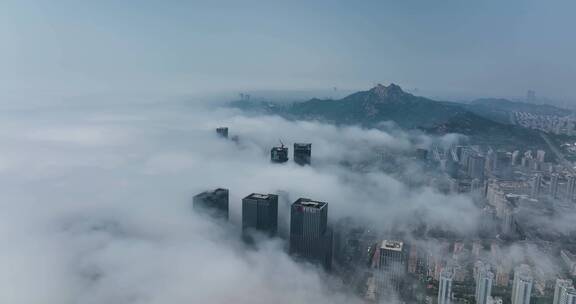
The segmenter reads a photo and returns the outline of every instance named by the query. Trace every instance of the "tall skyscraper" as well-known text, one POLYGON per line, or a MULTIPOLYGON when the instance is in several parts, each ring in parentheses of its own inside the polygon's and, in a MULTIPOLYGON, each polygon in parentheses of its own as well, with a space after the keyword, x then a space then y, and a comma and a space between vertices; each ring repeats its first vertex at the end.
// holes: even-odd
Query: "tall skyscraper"
POLYGON ((545 161, 545 157, 546 153, 544 150, 537 150, 536 158, 538 162, 542 162, 541 163, 545 161))
POLYGON ((253 193, 242 199, 242 224, 243 232, 245 235, 250 232, 250 230, 258 231, 271 236, 275 235, 277 233, 278 221, 278 196, 273 194, 263 194, 253 193))
POLYGON ((566 188, 566 200, 570 202, 572 202, 573 201, 575 197, 576 185, 576 176, 572 175, 568 177, 568 180, 566 188))
POLYGON ((311 163, 311 148, 312 144, 308 143, 294 143, 294 162, 295 162, 300 165, 310 165, 311 163))
POLYGON ((227 138, 228 138, 228 128, 226 127, 218 127, 216 130, 217 134, 222 137, 227 138))
POLYGON ((494 274, 489 269, 488 265, 483 264, 478 268, 478 272, 476 278, 476 289, 475 296, 477 304, 488 304, 491 297, 492 286, 494 278, 494 274))
POLYGON ((490 147, 486 153, 485 172, 491 175, 495 164, 496 162, 495 158, 496 156, 494 150, 493 151, 490 147))
POLYGON ((271 161, 274 163, 284 163, 288 161, 288 148, 286 147, 282 144, 281 146, 273 147, 271 150, 271 161))
POLYGON ((516 150, 512 153, 512 157, 511 162, 512 166, 516 166, 520 164, 521 154, 520 156, 520 151, 516 150))
POLYGON ((195 211, 208 214, 216 218, 223 219, 227 220, 229 216, 229 193, 228 189, 219 188, 212 191, 206 191, 196 195, 193 198, 193 208, 195 211))
POLYGON ((403 285, 403 279, 407 272, 407 251, 403 242, 397 241, 383 240, 379 249, 379 268, 377 274, 378 291, 382 294, 392 290, 399 292, 403 285))
POLYGON ((516 224, 515 213, 516 213, 514 209, 510 204, 506 204, 502 209, 501 224, 501 230, 503 234, 507 235, 512 234, 516 232, 516 224))
POLYGON ((474 155, 475 154, 473 150, 467 147, 464 147, 461 151, 460 156, 458 159, 461 166, 466 170, 468 170, 470 156, 474 155))
POLYGON ((537 174, 533 177, 532 181, 531 190, 531 194, 532 198, 537 199, 540 195, 542 179, 542 175, 541 174, 537 174))
POLYGON ((556 279, 554 295, 553 302, 553 304, 565 304, 566 298, 566 294, 567 290, 573 287, 573 283, 572 280, 568 279, 556 279))
POLYGON ((549 193, 552 198, 556 198, 558 197, 559 181, 559 175, 555 173, 551 175, 549 193))
POLYGON ((529 304, 530 302, 532 287, 533 283, 533 279, 530 267, 524 263, 516 269, 514 273, 514 280, 513 282, 511 304, 529 304))
POLYGON ((291 209, 290 232, 290 253, 295 256, 303 258, 313 262, 319 263, 330 270, 332 258, 332 235, 328 225, 328 204, 324 202, 315 201, 305 198, 301 198, 292 204, 291 209))
POLYGON ((509 153, 505 151, 497 151, 495 154, 493 166, 493 172, 500 175, 506 175, 511 173, 511 169, 512 157, 511 153, 509 153))
POLYGON ((439 285, 438 300, 438 304, 450 304, 451 302, 452 289, 452 285, 454 274, 453 269, 445 268, 440 272, 439 285))
POLYGON ((468 174, 472 179, 476 179, 483 180, 484 176, 485 164, 485 157, 481 155, 477 154, 474 154, 469 157, 468 164, 468 174))

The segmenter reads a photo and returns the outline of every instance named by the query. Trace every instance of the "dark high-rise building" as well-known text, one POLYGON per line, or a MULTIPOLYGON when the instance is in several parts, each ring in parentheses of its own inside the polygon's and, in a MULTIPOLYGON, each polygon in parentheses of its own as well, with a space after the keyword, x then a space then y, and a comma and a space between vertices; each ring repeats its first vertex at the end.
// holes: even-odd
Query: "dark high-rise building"
POLYGON ((493 172, 499 175, 501 175, 505 176, 511 173, 512 154, 505 151, 496 151, 493 166, 493 172))
POLYGON ((196 195, 193 198, 193 209, 198 212, 202 213, 206 213, 216 218, 223 219, 227 220, 229 212, 229 193, 228 189, 220 188, 211 191, 206 191, 196 195))
POLYGON ((242 199, 242 223, 243 233, 247 233, 251 230, 257 231, 272 236, 276 235, 278 226, 278 196, 273 194, 261 194, 253 193, 242 199))
POLYGON ((385 294, 391 291, 400 292, 404 284, 404 278, 407 272, 407 256, 406 249, 403 242, 397 241, 383 240, 379 249, 379 268, 376 276, 378 288, 380 294, 385 294))
POLYGON ((284 163, 288 161, 288 148, 286 147, 282 144, 281 146, 277 147, 273 147, 271 150, 271 161, 274 163, 284 163))
POLYGON ((311 148, 312 144, 308 143, 294 143, 294 162, 295 162, 300 165, 310 165, 311 163, 311 148))
POLYGON ((474 154, 469 157, 468 162, 468 176, 473 179, 483 180, 484 176, 485 164, 486 160, 485 159, 482 155, 476 154, 474 154))
POLYGON ((331 231, 328 227, 328 204, 324 202, 319 202, 304 198, 301 198, 292 204, 291 208, 290 231, 290 253, 295 256, 323 265, 326 269, 331 269, 332 255, 332 241, 333 239, 331 231))
POLYGON ((228 138, 228 128, 226 127, 218 127, 216 130, 217 134, 222 137, 227 138, 228 138))

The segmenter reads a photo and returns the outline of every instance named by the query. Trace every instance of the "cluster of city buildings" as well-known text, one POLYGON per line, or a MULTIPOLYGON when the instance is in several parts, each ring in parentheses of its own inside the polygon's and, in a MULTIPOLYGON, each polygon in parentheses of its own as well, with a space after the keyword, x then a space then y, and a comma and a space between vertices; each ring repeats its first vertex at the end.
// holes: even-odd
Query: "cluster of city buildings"
POLYGON ((548 133, 569 135, 572 136, 576 135, 576 117, 571 116, 547 115, 518 111, 514 111, 512 114, 512 121, 516 124, 523 126, 523 127, 541 130, 548 133))
POLYGON ((533 151, 529 150, 522 152, 518 150, 512 151, 493 150, 489 148, 484 150, 477 146, 457 146, 446 150, 435 147, 432 151, 429 161, 436 163, 447 178, 436 186, 446 192, 459 193, 470 193, 485 203, 483 213, 486 228, 495 228, 494 221, 499 227, 501 233, 507 235, 522 235, 519 219, 519 211, 531 209, 543 212, 548 212, 553 208, 560 209, 565 207, 573 208, 576 197, 576 174, 573 169, 548 161, 546 151, 542 150, 533 151))
MULTIPOLYGON (((576 178, 572 168, 566 168, 550 161, 545 150, 525 151, 505 151, 475 146, 455 146, 448 149, 417 149, 415 158, 432 166, 443 178, 430 178, 431 185, 445 192, 468 194, 477 203, 479 214, 479 234, 471 239, 439 235, 420 235, 421 240, 405 239, 401 233, 374 231, 369 225, 346 218, 336 221, 332 230, 328 222, 328 203, 301 198, 290 205, 289 252, 293 257, 321 265, 340 277, 344 283, 356 291, 369 303, 387 302, 393 297, 404 303, 439 303, 523 304, 534 303, 576 304, 571 277, 576 275, 576 256, 572 253, 576 248, 555 243, 555 239, 539 238, 538 232, 524 222, 523 210, 541 211, 545 215, 575 206, 576 178), (546 254, 558 255, 564 269, 553 278, 549 275, 549 271, 527 256, 518 258, 516 262, 510 261, 506 248, 515 244, 556 244, 546 254)), ((242 231, 246 242, 254 242, 254 235, 276 236, 278 231, 278 195, 253 193, 242 199, 242 231)), ((203 210, 218 218, 228 219, 228 189, 217 189, 194 196, 194 209, 203 210)), ((295 143, 293 160, 300 165, 310 165, 312 144, 295 143)), ((274 163, 288 162, 288 148, 282 144, 270 150, 270 160, 274 163)))
MULTIPOLYGON (((311 159, 312 143, 294 143, 293 148, 293 159, 295 163, 302 166, 311 164, 311 159)), ((270 151, 270 159, 272 163, 284 163, 288 162, 289 158, 289 154, 288 147, 281 142, 280 146, 274 146, 270 151)), ((216 127, 216 132, 220 137, 228 139, 229 127, 216 127)), ((231 139, 236 142, 239 142, 239 137, 234 135, 231 139)))
MULTIPOLYGON (((328 223, 328 203, 304 198, 300 198, 290 205, 289 253, 296 258, 321 265, 327 270, 331 269, 332 261, 332 244, 333 240, 332 233, 328 223)), ((249 244, 254 244, 260 236, 275 237, 278 233, 278 194, 266 194, 252 193, 242 199, 242 237, 249 244)), ((210 216, 217 219, 228 220, 229 193, 228 189, 219 188, 214 190, 202 192, 193 197, 193 209, 201 214, 210 216)))

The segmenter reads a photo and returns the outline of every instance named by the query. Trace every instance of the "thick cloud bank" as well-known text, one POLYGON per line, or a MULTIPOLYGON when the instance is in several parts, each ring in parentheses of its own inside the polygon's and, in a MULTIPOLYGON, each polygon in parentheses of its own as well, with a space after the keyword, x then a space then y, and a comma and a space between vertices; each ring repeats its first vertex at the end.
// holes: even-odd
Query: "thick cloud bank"
MULTIPOLYGON (((281 240, 268 240, 257 250, 247 250, 239 240, 240 199, 251 192, 274 193, 282 190, 290 202, 302 196, 330 202, 330 220, 351 216, 383 228, 410 228, 420 220, 447 230, 472 231, 476 228, 476 209, 467 197, 447 196, 423 186, 408 186, 402 181, 408 174, 418 181, 418 166, 407 161, 397 175, 385 174, 369 166, 358 169, 355 165, 388 153, 407 154, 417 146, 428 146, 435 140, 421 135, 337 127, 309 122, 291 122, 275 117, 248 117, 226 110, 209 110, 172 105, 133 105, 129 107, 91 107, 71 109, 48 109, 0 113, 0 302, 15 304, 119 303, 355 303, 358 299, 339 288, 338 281, 310 266, 295 263, 285 254, 281 240), (215 187, 230 188, 231 219, 229 225, 220 225, 191 213, 190 202, 192 194, 215 187), (268 162, 268 150, 281 139, 288 144, 295 142, 313 142, 313 167, 299 167, 290 162, 284 165, 273 165, 268 162), (220 125, 228 126, 232 135, 239 135, 239 144, 218 138, 213 130, 220 125)), ((287 222, 288 214, 280 214, 281 221, 287 222)), ((450 139, 437 139, 439 144, 450 139)))

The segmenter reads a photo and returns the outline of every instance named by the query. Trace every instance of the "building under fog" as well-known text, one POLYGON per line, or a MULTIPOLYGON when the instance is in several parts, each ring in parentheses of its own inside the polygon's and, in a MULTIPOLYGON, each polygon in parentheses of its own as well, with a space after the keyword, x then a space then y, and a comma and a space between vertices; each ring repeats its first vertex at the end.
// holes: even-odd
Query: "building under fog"
POLYGON ((452 289, 452 285, 454 274, 453 269, 446 268, 441 271, 439 281, 438 304, 450 304, 451 302, 452 289))
POLYGON ((555 286, 553 301, 552 303, 555 304, 565 304, 568 292, 568 290, 573 289, 573 284, 572 280, 568 279, 556 279, 555 286))
POLYGON ((378 270, 376 274, 379 293, 384 294, 389 291, 394 291, 399 292, 403 286, 405 276, 407 272, 407 249, 403 242, 397 241, 383 240, 379 249, 379 259, 378 270))
POLYGON ((271 162, 276 163, 284 163, 288 161, 288 148, 286 147, 282 144, 281 146, 273 147, 271 150, 271 162))
POLYGON ((494 274, 492 273, 487 265, 481 264, 477 271, 476 280, 476 287, 475 298, 477 304, 488 304, 491 297, 491 294, 494 277, 494 274))
POLYGON ((311 148, 312 144, 308 143, 294 143, 294 149, 293 153, 294 158, 294 162, 300 165, 310 165, 311 163, 311 148))
POLYGON ((292 204, 291 208, 290 231, 290 238, 289 242, 290 250, 290 254, 300 258, 323 265, 326 269, 330 269, 332 260, 332 234, 328 226, 328 204, 324 202, 315 201, 305 198, 301 198, 292 204))
POLYGON ((198 212, 208 214, 214 217, 219 219, 223 219, 227 220, 229 216, 229 193, 228 189, 220 188, 210 191, 206 191, 198 194, 193 197, 193 209, 198 212))
POLYGON ((514 273, 514 277, 512 289, 511 300, 511 304, 529 304, 530 302, 531 295, 533 283, 533 279, 531 270, 529 266, 525 264, 523 264, 516 269, 514 273))
POLYGON ((485 161, 486 163, 485 157, 479 154, 474 154, 468 157, 468 165, 467 172, 469 177, 473 179, 483 180, 484 176, 485 166, 485 161))
POLYGON ((222 137, 224 138, 228 138, 228 128, 226 127, 218 127, 216 130, 217 134, 222 137))
POLYGON ((251 230, 260 232, 272 236, 276 235, 278 226, 278 196, 273 194, 263 194, 253 193, 242 199, 242 228, 245 235, 251 230))

